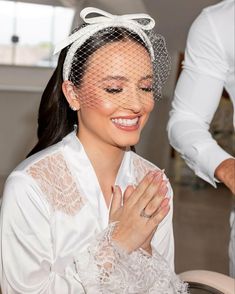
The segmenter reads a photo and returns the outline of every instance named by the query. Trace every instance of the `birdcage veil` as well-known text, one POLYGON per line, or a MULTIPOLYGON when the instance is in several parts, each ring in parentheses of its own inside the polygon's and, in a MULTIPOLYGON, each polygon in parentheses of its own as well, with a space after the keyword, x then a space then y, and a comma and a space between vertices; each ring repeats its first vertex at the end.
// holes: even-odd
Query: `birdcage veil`
MULTIPOLYGON (((55 53, 67 47, 67 52, 63 67, 63 79, 71 81, 77 88, 81 87, 84 80, 90 85, 90 89, 95 86, 103 88, 105 91, 104 99, 120 105, 130 102, 131 98, 130 89, 135 88, 139 98, 143 104, 147 104, 151 99, 158 100, 162 95, 162 88, 168 77, 170 68, 170 59, 166 47, 165 40, 161 35, 154 32, 155 21, 148 14, 138 14, 114 15, 99 9, 88 7, 81 11, 81 17, 85 23, 82 26, 74 30, 70 36, 56 47, 55 53), (108 75, 107 69, 108 67, 109 74, 111 70, 112 75, 108 75), (109 76, 105 81, 105 75, 109 76), (99 15, 91 17, 94 14, 99 15), (93 72, 93 78, 90 76, 93 72)), ((81 98, 81 103, 90 106, 95 105, 95 102, 91 94, 81 98)))

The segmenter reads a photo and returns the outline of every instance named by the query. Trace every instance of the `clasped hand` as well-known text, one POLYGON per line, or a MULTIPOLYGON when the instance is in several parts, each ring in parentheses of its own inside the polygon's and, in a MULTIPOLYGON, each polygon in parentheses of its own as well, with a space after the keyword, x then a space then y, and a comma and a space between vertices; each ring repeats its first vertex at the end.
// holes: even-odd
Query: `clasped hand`
POLYGON ((160 222, 162 221, 169 211, 169 198, 166 197, 167 191, 167 180, 163 180, 163 171, 152 171, 146 175, 137 187, 128 186, 123 195, 119 186, 115 186, 110 209, 110 222, 117 221, 119 222, 115 227, 112 237, 119 245, 129 253, 139 248, 141 248, 151 253, 151 240, 160 222))

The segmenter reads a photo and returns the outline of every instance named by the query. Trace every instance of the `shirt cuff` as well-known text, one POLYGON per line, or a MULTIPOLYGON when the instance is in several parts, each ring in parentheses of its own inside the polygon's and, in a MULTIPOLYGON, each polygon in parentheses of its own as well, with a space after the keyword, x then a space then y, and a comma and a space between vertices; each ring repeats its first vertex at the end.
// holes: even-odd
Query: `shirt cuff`
MULTIPOLYGON (((224 150, 216 143, 217 144, 209 144, 201 146, 196 144, 193 147, 197 153, 197 160, 196 164, 194 168, 195 172, 195 174, 212 185, 212 186, 217 187, 216 182, 218 183, 220 182, 219 180, 215 178, 214 174, 217 167, 225 160, 231 158, 235 158, 232 156, 224 150)), ((191 165, 190 162, 189 165, 191 165)))

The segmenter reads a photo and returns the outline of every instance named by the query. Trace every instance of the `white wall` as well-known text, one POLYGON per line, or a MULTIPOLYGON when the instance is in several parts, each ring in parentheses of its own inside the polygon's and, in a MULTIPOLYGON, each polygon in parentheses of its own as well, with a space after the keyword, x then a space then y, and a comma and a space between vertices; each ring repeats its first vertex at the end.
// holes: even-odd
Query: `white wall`
POLYGON ((204 7, 218 3, 221 0, 176 0, 178 1, 170 0, 143 0, 147 10, 156 21, 156 30, 160 33, 164 35, 167 41, 168 48, 172 53, 182 51, 184 51, 187 34, 190 26, 193 21, 201 11, 204 7))
MULTIPOLYGON (((176 80, 176 75, 178 63, 178 53, 184 50, 185 42, 189 27, 193 20, 203 7, 216 3, 216 0, 180 0, 176 1, 164 0, 82 0, 77 2, 77 6, 79 11, 85 6, 94 6, 108 10, 113 13, 149 12, 156 20, 156 30, 165 36, 172 59, 172 71, 169 79, 164 91, 165 98, 161 101, 156 103, 155 109, 143 134, 141 142, 137 147, 138 152, 154 162, 163 168, 168 166, 170 148, 165 131, 170 105, 170 100, 172 96, 176 80)), ((13 66, 0 65, 0 176, 5 176, 23 159, 33 146, 36 141, 37 112, 41 94, 53 69, 47 68, 13 66)), ((71 3, 76 0, 67 1, 71 3)))
POLYGON ((0 90, 10 90, 14 91, 19 90, 26 91, 33 91, 33 92, 37 91, 41 92, 45 87, 48 80, 52 72, 52 69, 47 67, 40 67, 22 66, 0 65, 0 90))
POLYGON ((51 74, 52 69, 46 68, 22 67, 0 66, 0 176, 5 177, 27 154, 31 149, 36 141, 37 113, 41 94, 51 74))

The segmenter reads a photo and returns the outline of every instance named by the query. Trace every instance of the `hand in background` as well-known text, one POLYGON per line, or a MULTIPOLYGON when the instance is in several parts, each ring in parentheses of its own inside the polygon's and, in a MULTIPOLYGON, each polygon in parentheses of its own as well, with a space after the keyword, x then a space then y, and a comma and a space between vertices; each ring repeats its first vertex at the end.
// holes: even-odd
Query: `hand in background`
POLYGON ((216 168, 215 173, 215 177, 226 185, 235 196, 235 160, 234 158, 230 158, 225 160, 216 168))

